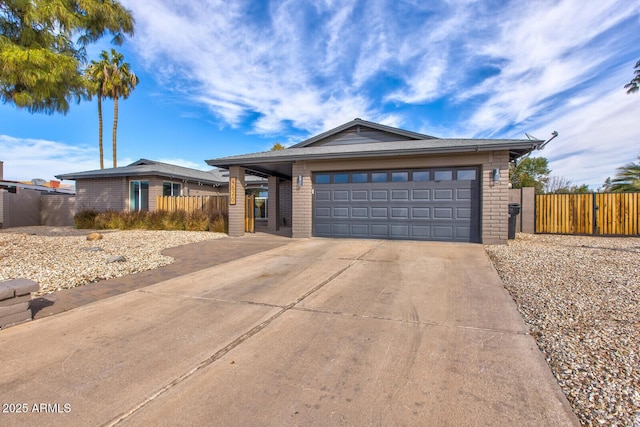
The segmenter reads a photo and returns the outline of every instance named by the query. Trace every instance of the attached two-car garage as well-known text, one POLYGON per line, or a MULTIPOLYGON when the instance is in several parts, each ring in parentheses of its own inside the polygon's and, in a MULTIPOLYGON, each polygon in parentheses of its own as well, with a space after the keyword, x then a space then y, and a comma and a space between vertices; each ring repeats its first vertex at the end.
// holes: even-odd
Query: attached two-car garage
POLYGON ((320 237, 370 238, 475 242, 480 242, 480 188, 477 167, 445 168, 320 172, 313 173, 313 235, 320 237))

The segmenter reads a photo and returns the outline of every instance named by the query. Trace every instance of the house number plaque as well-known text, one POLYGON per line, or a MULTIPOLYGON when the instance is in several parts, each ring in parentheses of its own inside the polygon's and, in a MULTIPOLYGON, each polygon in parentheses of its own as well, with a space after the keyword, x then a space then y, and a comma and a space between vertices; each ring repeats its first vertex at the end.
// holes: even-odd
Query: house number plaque
POLYGON ((230 200, 230 205, 235 205, 236 203, 236 178, 231 176, 230 181, 230 194, 229 192, 230 200))

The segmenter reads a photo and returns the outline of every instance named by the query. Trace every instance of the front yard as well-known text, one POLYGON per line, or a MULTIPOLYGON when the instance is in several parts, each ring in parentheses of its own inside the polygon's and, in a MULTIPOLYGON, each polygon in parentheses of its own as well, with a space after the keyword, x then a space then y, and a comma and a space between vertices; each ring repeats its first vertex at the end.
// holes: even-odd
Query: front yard
POLYGON ((605 425, 640 426, 640 238, 616 238, 520 234, 507 245, 485 247, 507 289, 512 296, 565 394, 583 425, 605 425))

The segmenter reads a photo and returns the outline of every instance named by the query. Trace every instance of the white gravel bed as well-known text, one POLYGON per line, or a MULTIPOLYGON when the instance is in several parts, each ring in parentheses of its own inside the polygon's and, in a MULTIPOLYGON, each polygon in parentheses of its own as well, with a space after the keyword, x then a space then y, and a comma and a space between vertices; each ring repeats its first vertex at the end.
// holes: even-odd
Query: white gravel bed
POLYGON ((173 262, 173 258, 160 254, 165 249, 182 245, 227 236, 222 233, 181 231, 105 230, 97 231, 105 237, 95 241, 88 241, 87 236, 92 230, 76 230, 70 227, 19 227, 0 230, 0 281, 21 277, 33 280, 40 284, 39 296, 60 290, 80 286, 100 280, 118 277, 167 265, 173 262), (109 257, 123 256, 125 261, 107 262, 109 257))
POLYGON ((640 238, 616 238, 519 234, 508 245, 484 246, 506 287, 510 293, 575 412, 583 425, 640 426, 640 238))

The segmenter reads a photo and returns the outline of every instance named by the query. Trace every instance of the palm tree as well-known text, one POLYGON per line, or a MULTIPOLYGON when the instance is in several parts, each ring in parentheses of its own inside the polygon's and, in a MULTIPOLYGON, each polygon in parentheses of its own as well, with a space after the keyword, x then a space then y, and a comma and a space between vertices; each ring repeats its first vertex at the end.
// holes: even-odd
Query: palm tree
POLYGON ((640 89, 640 61, 638 61, 635 65, 635 76, 629 83, 624 86, 625 90, 626 88, 628 94, 639 91, 640 89))
POLYGON ((129 64, 123 62, 123 55, 115 51, 115 49, 111 49, 111 58, 106 51, 102 52, 101 56, 107 63, 105 70, 105 77, 103 89, 104 96, 113 99, 114 103, 114 119, 112 135, 113 157, 113 168, 117 167, 117 152, 116 148, 118 116, 118 98, 127 99, 139 82, 139 79, 131 69, 129 64))
POLYGON ((103 135, 102 101, 105 96, 104 93, 104 88, 109 62, 108 53, 104 51, 100 54, 101 61, 91 61, 90 66, 86 69, 85 75, 87 82, 89 96, 96 95, 98 99, 99 139, 100 168, 104 169, 103 135))
POLYGON ((617 192, 635 192, 640 191, 640 156, 638 156, 638 163, 631 162, 617 169, 617 174, 611 182, 610 191, 617 192))

